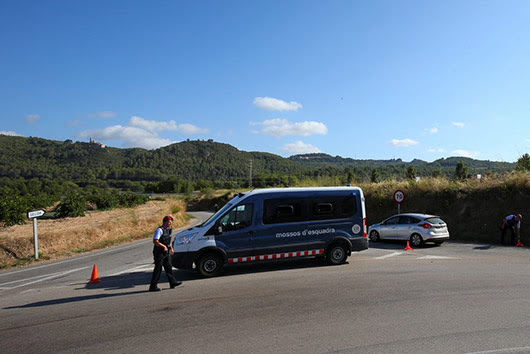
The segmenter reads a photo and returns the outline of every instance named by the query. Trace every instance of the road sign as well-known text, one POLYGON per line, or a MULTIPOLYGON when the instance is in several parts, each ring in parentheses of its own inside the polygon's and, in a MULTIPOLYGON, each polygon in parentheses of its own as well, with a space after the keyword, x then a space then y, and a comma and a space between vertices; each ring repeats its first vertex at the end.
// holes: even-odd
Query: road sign
POLYGON ((405 195, 403 191, 401 190, 396 190, 393 195, 393 199, 396 203, 400 204, 404 201, 405 197, 405 195))
POLYGON ((31 219, 32 218, 40 217, 41 216, 45 214, 45 211, 43 210, 37 210, 35 211, 31 211, 27 213, 27 217, 31 219))

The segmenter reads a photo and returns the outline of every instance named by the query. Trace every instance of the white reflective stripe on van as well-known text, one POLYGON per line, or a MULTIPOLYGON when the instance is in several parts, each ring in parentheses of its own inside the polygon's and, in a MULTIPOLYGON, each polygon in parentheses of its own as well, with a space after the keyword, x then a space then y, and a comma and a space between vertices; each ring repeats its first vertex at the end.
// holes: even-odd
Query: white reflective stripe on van
POLYGON ((291 252, 274 254, 262 255, 246 257, 233 258, 229 258, 228 261, 230 263, 239 263, 255 261, 262 260, 270 260, 286 258, 300 257, 303 256, 320 255, 324 253, 324 249, 320 249, 316 250, 311 250, 291 252))

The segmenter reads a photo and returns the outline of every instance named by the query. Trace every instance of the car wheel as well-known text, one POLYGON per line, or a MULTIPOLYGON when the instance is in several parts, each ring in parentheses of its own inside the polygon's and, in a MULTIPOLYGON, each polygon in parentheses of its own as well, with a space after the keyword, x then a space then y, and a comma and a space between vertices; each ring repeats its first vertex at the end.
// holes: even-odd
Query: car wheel
POLYGON ((410 238, 410 242, 413 247, 418 247, 422 245, 423 245, 424 242, 422 238, 419 234, 412 234, 410 238))
POLYGON ((327 251, 326 258, 327 263, 331 265, 337 265, 341 264, 345 262, 348 256, 347 251, 344 245, 340 244, 332 244, 328 249, 327 251))
POLYGON ((372 230, 369 235, 370 241, 377 242, 380 240, 380 236, 378 232, 374 230, 372 230))
POLYGON ((223 265, 223 261, 219 255, 210 253, 204 255, 199 259, 198 266, 198 270, 200 274, 204 277, 213 277, 219 275, 222 269, 223 265))

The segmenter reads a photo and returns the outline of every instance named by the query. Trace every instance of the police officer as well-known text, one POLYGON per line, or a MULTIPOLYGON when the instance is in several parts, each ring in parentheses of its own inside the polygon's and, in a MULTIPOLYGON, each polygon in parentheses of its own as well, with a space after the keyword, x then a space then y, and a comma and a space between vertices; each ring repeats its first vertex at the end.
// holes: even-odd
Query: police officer
POLYGON ((511 244, 515 246, 515 229, 519 240, 520 236, 520 229, 522 217, 521 213, 516 215, 510 215, 504 218, 501 227, 501 244, 505 245, 504 244, 504 238, 507 230, 510 230, 511 234, 511 244))
POLYGON ((161 291, 157 286, 163 267, 166 273, 171 290, 182 283, 175 279, 173 273, 170 258, 173 253, 173 249, 171 243, 171 227, 173 219, 170 215, 163 218, 163 224, 155 230, 153 237, 154 248, 153 249, 154 264, 155 264, 150 285, 149 291, 161 291))

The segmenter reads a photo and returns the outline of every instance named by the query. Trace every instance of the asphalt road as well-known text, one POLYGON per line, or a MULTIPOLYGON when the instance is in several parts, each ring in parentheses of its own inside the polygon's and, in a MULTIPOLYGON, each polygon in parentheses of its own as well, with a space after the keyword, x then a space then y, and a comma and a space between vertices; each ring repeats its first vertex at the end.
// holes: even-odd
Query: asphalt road
MULTIPOLYGON (((162 292, 147 293, 152 270, 151 241, 144 240, 65 260, 0 273, 0 350, 4 353, 36 352, 40 353, 117 352, 200 353, 204 352, 229 353, 530 353, 530 249, 449 242, 440 247, 426 247, 404 252, 402 243, 372 243, 370 249, 353 255, 344 266, 328 266, 315 259, 270 262, 252 266, 242 265, 227 268, 221 277, 201 280, 193 271, 175 271, 176 277, 184 282, 182 286, 170 290, 163 274, 160 285, 162 292), (87 285, 93 264, 97 264, 101 284, 87 285)), ((196 213, 198 222, 208 214, 196 213)))

